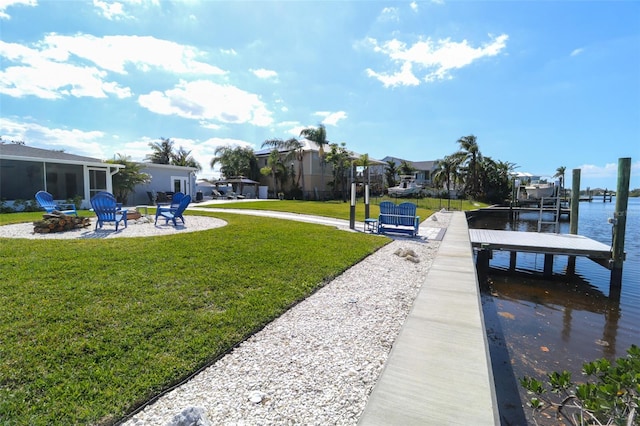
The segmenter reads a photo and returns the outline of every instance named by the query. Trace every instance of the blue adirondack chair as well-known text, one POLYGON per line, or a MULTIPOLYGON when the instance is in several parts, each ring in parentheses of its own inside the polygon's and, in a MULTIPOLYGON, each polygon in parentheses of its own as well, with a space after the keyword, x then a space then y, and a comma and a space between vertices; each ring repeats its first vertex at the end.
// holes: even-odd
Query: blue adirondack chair
POLYGON ((169 220, 172 220, 174 226, 177 226, 177 218, 181 219, 184 225, 185 221, 183 215, 184 211, 187 207, 191 201, 191 195, 185 195, 180 201, 177 209, 173 210, 165 208, 157 208, 156 212, 155 223, 156 225, 159 218, 161 217, 165 219, 165 224, 168 224, 169 220))
POLYGON ((180 202, 184 196, 184 193, 180 192, 178 192, 173 195, 171 203, 158 203, 157 208, 156 215, 158 215, 158 211, 163 212, 168 211, 173 212, 179 208, 180 202))
POLYGON ((90 200, 93 210, 97 216, 96 229, 101 228, 105 222, 114 222, 116 232, 118 229, 119 222, 123 222, 125 227, 127 227, 127 210, 121 208, 121 204, 116 202, 116 198, 111 193, 105 192, 99 192, 90 200))
POLYGON ((71 214, 75 215, 77 218, 78 214, 76 208, 74 204, 60 203, 56 203, 53 199, 52 195, 45 191, 38 191, 35 196, 36 199, 41 208, 45 209, 46 213, 51 213, 54 211, 58 211, 64 214, 70 215, 71 214))

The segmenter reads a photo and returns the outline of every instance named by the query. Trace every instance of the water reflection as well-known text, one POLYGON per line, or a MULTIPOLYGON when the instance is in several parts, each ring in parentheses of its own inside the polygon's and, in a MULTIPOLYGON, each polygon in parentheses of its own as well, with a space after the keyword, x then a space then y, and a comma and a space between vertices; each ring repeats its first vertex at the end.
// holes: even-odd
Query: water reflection
MULTIPOLYGON (((558 312, 562 314, 562 319, 558 336, 564 343, 570 343, 574 319, 577 323, 578 329, 583 326, 582 322, 585 312, 602 316, 602 338, 593 342, 602 349, 601 356, 611 359, 615 357, 617 351, 616 338, 621 310, 619 300, 608 296, 595 286, 578 276, 556 278, 552 280, 545 280, 530 277, 526 274, 508 274, 504 271, 494 269, 492 278, 487 289, 490 295, 497 299, 515 303, 522 302, 533 309, 538 317, 549 317, 548 311, 558 312)), ((515 319, 506 315, 502 315, 508 319, 515 319)), ((552 344, 552 335, 549 343, 552 344)), ((621 351, 627 350, 626 346, 621 351)))

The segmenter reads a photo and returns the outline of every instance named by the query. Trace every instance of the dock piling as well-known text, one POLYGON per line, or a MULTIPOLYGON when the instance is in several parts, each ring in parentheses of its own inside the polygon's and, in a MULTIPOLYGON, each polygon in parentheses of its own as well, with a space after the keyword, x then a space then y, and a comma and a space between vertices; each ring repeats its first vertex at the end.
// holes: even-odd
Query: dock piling
POLYGON ((618 177, 614 217, 610 220, 613 226, 612 255, 612 262, 610 286, 610 292, 613 290, 619 292, 622 280, 622 273, 625 254, 624 253, 624 242, 626 227, 626 221, 628 202, 630 178, 631 166, 631 158, 620 158, 618 164, 618 177), (619 289, 612 289, 617 286, 619 289))
MULTIPOLYGON (((573 169, 572 174, 572 187, 570 209, 571 209, 570 218, 570 234, 577 235, 578 231, 579 208, 580 194, 580 185, 581 169, 573 169)), ((576 258, 575 256, 569 256, 567 267, 567 275, 575 275, 576 258)))

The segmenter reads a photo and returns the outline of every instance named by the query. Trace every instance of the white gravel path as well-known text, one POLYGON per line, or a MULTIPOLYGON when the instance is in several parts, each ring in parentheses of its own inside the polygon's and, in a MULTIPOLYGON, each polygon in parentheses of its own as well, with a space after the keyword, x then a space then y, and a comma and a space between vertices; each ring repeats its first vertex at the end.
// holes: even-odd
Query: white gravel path
POLYGON ((91 226, 62 232, 43 234, 33 232, 33 223, 25 223, 0 226, 0 238, 24 238, 45 240, 50 239, 92 239, 146 237, 168 235, 182 233, 193 232, 225 226, 227 222, 220 219, 209 217, 187 215, 184 224, 179 220, 176 227, 171 221, 167 224, 161 219, 155 226, 153 216, 136 220, 129 220, 126 229, 121 223, 115 232, 115 225, 108 223, 104 224, 103 228, 95 230, 95 218, 92 218, 91 226))
MULTIPOLYGON (((364 409, 367 400, 382 370, 389 353, 440 245, 439 241, 403 238, 394 241, 351 268, 311 296, 288 311, 213 365, 143 409, 126 422, 125 426, 166 425, 186 407, 201 407, 212 425, 356 425, 364 409)), ((437 221, 427 220, 420 227, 426 231, 447 226, 450 214, 436 213, 437 221)))

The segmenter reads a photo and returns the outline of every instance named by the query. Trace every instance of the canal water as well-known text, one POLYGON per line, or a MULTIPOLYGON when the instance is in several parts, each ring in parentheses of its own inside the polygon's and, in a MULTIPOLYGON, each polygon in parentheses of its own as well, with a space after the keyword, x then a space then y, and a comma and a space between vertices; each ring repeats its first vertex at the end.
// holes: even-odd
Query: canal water
MULTIPOLYGON (((526 406, 527 396, 517 380, 525 375, 547 382, 546 374, 555 371, 568 370, 576 381, 582 380, 581 370, 583 363, 604 357, 610 360, 626 356, 626 351, 632 344, 640 345, 640 198, 630 198, 628 204, 625 243, 626 260, 624 264, 620 297, 609 297, 610 270, 582 257, 576 258, 576 276, 566 276, 567 256, 555 256, 552 280, 541 278, 544 262, 544 254, 518 254, 516 273, 509 273, 509 252, 494 252, 490 263, 489 282, 481 296, 493 366, 502 425, 534 424, 530 409, 526 406)), ((578 233, 608 245, 612 243, 612 226, 608 222, 615 210, 615 196, 612 202, 603 202, 602 199, 579 203, 578 233)), ((516 222, 506 217, 487 216, 470 219, 469 227, 479 229, 515 230, 537 232, 539 213, 522 213, 516 222)), ((537 418, 538 424, 560 424, 552 412, 537 418)), ((560 221, 560 233, 569 233, 569 221, 560 221)), ((542 231, 553 232, 551 227, 542 231)))

